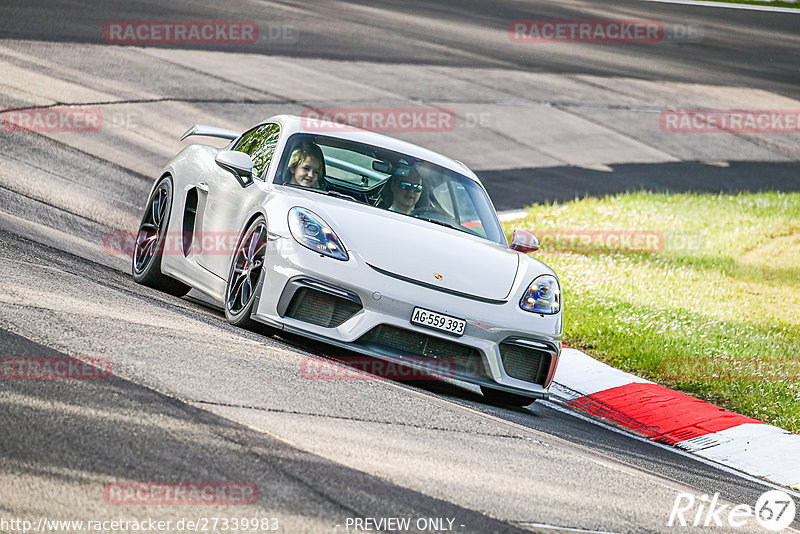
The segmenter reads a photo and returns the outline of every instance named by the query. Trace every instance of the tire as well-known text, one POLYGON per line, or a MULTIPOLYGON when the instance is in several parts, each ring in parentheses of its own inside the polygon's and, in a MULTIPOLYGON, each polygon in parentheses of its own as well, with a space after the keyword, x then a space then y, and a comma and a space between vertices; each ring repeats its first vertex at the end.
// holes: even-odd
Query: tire
POLYGON ((263 216, 259 216, 249 224, 247 228, 238 241, 229 271, 224 300, 225 316, 229 323, 237 326, 254 330, 267 330, 251 318, 257 290, 260 286, 261 279, 264 275, 264 264, 266 256, 267 240, 267 231, 266 222, 263 216))
POLYGON ((169 226, 169 219, 173 196, 172 183, 170 177, 164 177, 154 189, 149 199, 138 230, 132 261, 132 273, 134 281, 144 285, 167 293, 171 295, 181 297, 190 291, 191 287, 165 275, 161 271, 165 237, 169 226))
POLYGON ((499 390, 483 386, 481 386, 481 392, 489 403, 506 405, 518 407, 524 407, 533 403, 537 399, 522 395, 499 390))

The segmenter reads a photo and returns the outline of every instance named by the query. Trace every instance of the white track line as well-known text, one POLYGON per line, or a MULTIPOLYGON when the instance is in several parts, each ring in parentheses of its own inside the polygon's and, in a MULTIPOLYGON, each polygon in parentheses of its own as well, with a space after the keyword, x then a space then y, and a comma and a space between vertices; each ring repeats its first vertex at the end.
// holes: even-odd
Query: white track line
POLYGON ((731 3, 708 1, 678 0, 643 0, 641 1, 664 3, 686 5, 692 6, 711 7, 760 11, 800 14, 800 5, 796 8, 775 7, 759 5, 739 4, 731 3))
POLYGON ((526 522, 519 522, 515 524, 525 527, 542 528, 549 530, 582 534, 620 534, 614 532, 593 530, 569 527, 556 526, 544 523, 526 522))

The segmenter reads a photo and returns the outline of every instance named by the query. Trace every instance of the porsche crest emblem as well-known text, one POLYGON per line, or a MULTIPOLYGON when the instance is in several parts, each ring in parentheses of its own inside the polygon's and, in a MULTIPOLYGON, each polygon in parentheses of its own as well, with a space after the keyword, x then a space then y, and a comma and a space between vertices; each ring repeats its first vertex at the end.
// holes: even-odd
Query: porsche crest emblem
POLYGON ((434 277, 438 280, 442 280, 443 278, 443 276, 441 274, 437 273, 433 273, 434 277))

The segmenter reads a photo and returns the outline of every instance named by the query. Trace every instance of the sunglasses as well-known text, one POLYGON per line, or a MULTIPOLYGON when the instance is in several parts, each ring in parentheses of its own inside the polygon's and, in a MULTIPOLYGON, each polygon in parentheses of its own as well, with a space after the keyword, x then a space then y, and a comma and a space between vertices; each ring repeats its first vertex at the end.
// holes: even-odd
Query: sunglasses
POLYGON ((401 190, 412 190, 415 192, 420 192, 424 189, 422 184, 414 184, 406 181, 402 181, 398 183, 401 190))

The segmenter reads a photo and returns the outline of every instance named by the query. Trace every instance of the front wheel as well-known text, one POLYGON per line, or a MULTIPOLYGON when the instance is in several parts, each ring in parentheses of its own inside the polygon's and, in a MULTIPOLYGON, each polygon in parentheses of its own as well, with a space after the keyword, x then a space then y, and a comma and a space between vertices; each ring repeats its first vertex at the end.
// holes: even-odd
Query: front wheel
POLYGON ((481 391, 487 401, 493 404, 500 404, 518 407, 524 407, 533 403, 536 399, 531 397, 499 390, 487 387, 481 386, 481 391))
POLYGON ((263 216, 259 216, 246 229, 237 245, 230 269, 225 294, 225 312, 226 318, 232 325, 253 329, 258 325, 251 318, 253 308, 260 279, 264 274, 264 262, 266 257, 267 239, 267 231, 266 222, 263 216))
POLYGON ((137 235, 132 260, 132 275, 136 282, 175 296, 182 296, 189 292, 191 287, 165 275, 161 271, 161 266, 164 250, 165 238, 169 225, 169 219, 173 195, 172 183, 170 177, 164 177, 154 189, 148 201, 137 235))

